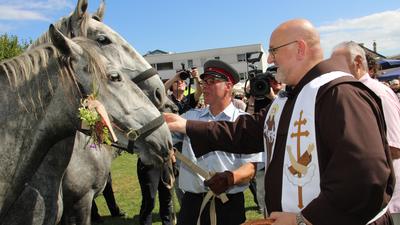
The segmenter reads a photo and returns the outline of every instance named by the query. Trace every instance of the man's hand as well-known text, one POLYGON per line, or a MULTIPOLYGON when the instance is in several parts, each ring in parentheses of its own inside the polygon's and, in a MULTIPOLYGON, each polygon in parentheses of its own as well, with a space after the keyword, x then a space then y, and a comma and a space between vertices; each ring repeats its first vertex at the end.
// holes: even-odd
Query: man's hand
POLYGON ((269 98, 270 100, 274 100, 277 96, 274 91, 272 87, 270 87, 270 91, 269 94, 266 95, 268 99, 269 98))
POLYGON ((214 193, 218 195, 225 192, 228 188, 234 185, 234 180, 233 173, 230 171, 225 171, 223 172, 217 173, 208 180, 206 180, 204 181, 204 185, 209 187, 214 193))
MULTIPOLYGON (((276 225, 297 225, 296 217, 296 213, 282 212, 272 212, 269 218, 275 220, 273 224, 276 225)), ((305 223, 308 225, 312 225, 308 220, 304 218, 305 223)))
POLYGON ((195 78, 199 78, 199 75, 198 70, 199 69, 195 68, 190 71, 192 72, 190 72, 192 77, 195 78))
POLYGON ((171 132, 178 132, 184 134, 186 134, 186 124, 187 120, 178 115, 171 113, 163 113, 164 118, 171 132))

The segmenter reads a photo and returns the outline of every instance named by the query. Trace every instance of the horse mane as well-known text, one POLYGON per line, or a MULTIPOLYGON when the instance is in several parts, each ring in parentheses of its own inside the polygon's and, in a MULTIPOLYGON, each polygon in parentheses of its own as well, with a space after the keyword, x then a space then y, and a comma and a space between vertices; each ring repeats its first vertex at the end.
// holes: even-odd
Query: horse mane
MULTIPOLYGON (((54 24, 55 28, 56 28, 61 31, 66 36, 70 38, 72 38, 71 36, 71 32, 70 28, 72 27, 71 15, 72 17, 73 11, 69 16, 63 17, 58 21, 54 24), (66 30, 66 32, 62 31, 66 30)), ((79 28, 79 34, 75 34, 75 35, 85 37, 87 37, 87 25, 90 18, 90 14, 86 11, 82 16, 79 28)), ((36 47, 42 44, 51 42, 51 38, 49 32, 50 31, 47 31, 44 33, 29 46, 29 49, 32 48, 36 47)))
MULTIPOLYGON (((72 65, 72 58, 61 55, 54 45, 50 43, 46 43, 26 51, 22 54, 13 58, 5 60, 0 62, 0 73, 3 72, 7 78, 11 89, 14 89, 17 93, 19 98, 19 102, 28 113, 30 107, 34 111, 37 102, 43 107, 43 100, 46 90, 43 90, 43 84, 47 82, 47 88, 52 96, 54 92, 54 84, 51 83, 50 75, 47 70, 49 66, 50 62, 54 62, 56 71, 60 77, 62 86, 68 91, 65 92, 71 92, 71 85, 73 85, 77 88, 72 88, 72 93, 75 94, 74 91, 78 91, 78 94, 81 95, 78 83, 75 76, 75 71, 72 65), (31 85, 26 85, 28 81, 33 80, 44 68, 48 81, 41 81, 31 82, 31 85), (30 94, 24 94, 30 99, 23 99, 20 94, 22 89, 30 94), (32 106, 27 108, 27 102, 32 106)), ((82 37, 74 38, 75 42, 80 45, 88 59, 88 64, 87 71, 93 75, 93 84, 101 84, 106 76, 106 65, 104 65, 99 56, 100 52, 95 48, 92 47, 96 42, 82 37)))

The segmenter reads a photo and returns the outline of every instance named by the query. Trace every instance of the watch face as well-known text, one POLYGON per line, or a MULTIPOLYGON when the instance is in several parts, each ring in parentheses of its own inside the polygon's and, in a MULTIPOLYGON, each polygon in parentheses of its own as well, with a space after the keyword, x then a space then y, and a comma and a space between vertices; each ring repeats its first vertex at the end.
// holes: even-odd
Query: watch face
POLYGON ((305 222, 302 222, 298 223, 298 225, 306 225, 306 223, 305 222))

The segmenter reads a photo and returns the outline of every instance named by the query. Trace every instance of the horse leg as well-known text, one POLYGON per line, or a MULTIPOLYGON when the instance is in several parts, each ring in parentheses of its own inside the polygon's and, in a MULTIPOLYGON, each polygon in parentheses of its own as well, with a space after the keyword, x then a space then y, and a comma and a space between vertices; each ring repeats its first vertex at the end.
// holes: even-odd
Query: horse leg
POLYGON ((60 194, 63 176, 70 160, 72 153, 73 149, 74 137, 70 137, 59 142, 52 147, 47 154, 38 170, 37 170, 30 183, 33 187, 37 188, 43 197, 45 201, 46 210, 43 225, 53 225, 60 221, 60 218, 62 214, 62 200, 60 194))
POLYGON ((3 221, 0 222, 1 225, 27 225, 25 224, 34 225, 42 225, 45 217, 45 205, 43 197, 40 195, 39 191, 28 184, 27 183, 22 193, 11 207, 3 221))
POLYGON ((76 212, 76 219, 77 225, 91 225, 91 213, 92 201, 94 198, 94 193, 91 191, 85 195, 76 203, 74 207, 76 212))

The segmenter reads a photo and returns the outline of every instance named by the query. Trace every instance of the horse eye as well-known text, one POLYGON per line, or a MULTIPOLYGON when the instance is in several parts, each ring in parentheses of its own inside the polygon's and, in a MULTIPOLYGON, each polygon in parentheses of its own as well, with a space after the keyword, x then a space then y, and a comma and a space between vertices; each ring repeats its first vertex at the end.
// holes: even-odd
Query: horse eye
POLYGON ((107 45, 112 43, 110 39, 104 35, 99 35, 96 41, 101 45, 107 45))
POLYGON ((119 73, 114 72, 109 74, 109 79, 114 82, 121 81, 122 79, 119 73))

